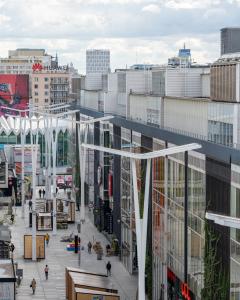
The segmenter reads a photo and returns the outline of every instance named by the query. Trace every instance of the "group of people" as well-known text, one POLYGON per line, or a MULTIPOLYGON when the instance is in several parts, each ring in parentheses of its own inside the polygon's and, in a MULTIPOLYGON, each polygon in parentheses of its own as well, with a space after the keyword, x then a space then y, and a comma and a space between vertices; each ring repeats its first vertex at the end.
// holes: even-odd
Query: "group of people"
POLYGON ((45 190, 43 189, 39 189, 38 193, 39 191, 39 198, 42 198, 42 195, 44 199, 45 197, 45 190))
MULTIPOLYGON (((36 282, 35 278, 33 278, 30 284, 30 288, 32 288, 32 293, 35 294, 36 288, 37 283, 36 282)), ((48 280, 48 278, 49 268, 47 264, 44 269, 45 277, 46 280, 48 280)))
MULTIPOLYGON (((111 263, 109 260, 107 264, 106 263, 107 276, 111 276, 111 266, 112 268, 111 263)), ((89 240, 87 247, 88 245, 88 253, 91 254, 92 246, 91 240, 90 242, 89 240)), ((111 246, 109 245, 107 245, 106 248, 107 252, 110 250, 111 246)))

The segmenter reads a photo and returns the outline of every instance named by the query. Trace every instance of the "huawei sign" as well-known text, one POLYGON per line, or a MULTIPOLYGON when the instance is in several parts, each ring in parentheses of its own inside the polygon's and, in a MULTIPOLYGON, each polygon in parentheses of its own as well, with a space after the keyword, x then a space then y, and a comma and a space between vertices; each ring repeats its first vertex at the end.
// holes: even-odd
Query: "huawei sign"
POLYGON ((33 73, 34 72, 45 70, 48 71, 54 71, 54 72, 58 71, 62 72, 63 71, 68 71, 69 69, 68 65, 62 66, 44 66, 40 63, 34 63, 32 66, 33 73))
POLYGON ((35 63, 32 65, 32 69, 35 73, 35 71, 42 71, 43 70, 43 66, 39 63, 35 63))

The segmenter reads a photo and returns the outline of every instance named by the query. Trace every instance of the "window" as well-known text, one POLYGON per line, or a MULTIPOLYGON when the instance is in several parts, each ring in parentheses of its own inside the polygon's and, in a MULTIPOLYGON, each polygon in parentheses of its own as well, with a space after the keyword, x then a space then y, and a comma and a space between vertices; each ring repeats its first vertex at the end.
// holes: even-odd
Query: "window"
POLYGON ((38 96, 38 92, 35 91, 34 95, 35 93, 35 96, 38 96))
POLYGON ((45 84, 44 87, 45 89, 49 89, 49 85, 47 84, 45 84))
POLYGON ((35 84, 34 87, 36 89, 38 89, 38 84, 35 84))
POLYGON ((45 96, 48 96, 48 91, 45 91, 44 95, 45 93, 45 96))
POLYGON ((45 76, 44 81, 47 82, 48 80, 47 76, 46 78, 45 76))
POLYGON ((47 102, 49 101, 46 97, 45 102, 45 103, 49 103, 47 102))
POLYGON ((38 77, 35 77, 34 80, 36 82, 38 82, 38 77))
POLYGON ((38 103, 38 98, 35 98, 35 103, 38 103))

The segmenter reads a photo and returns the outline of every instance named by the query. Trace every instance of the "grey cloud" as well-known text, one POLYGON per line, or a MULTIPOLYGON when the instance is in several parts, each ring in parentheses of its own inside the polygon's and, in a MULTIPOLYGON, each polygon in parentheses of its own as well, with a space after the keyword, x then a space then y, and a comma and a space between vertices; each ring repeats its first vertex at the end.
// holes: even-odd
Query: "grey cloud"
POLYGON ((117 65, 117 56, 120 65, 135 63, 136 46, 144 52, 138 56, 143 60, 159 61, 158 54, 165 61, 168 55, 173 55, 177 50, 180 41, 185 40, 192 41, 192 47, 199 58, 209 60, 216 57, 219 52, 219 29, 226 26, 235 26, 240 25, 239 18, 239 8, 240 0, 214 0, 116 0, 48 0, 47 9, 45 3, 38 0, 14 0, 0 1, 1 15, 5 16, 1 19, 0 15, 1 33, 1 56, 4 48, 7 56, 7 47, 13 46, 32 47, 42 46, 52 51, 58 50, 65 60, 73 58, 76 52, 76 61, 81 70, 84 64, 82 56, 85 48, 92 44, 99 47, 104 43, 113 49, 113 63, 117 65), (150 5, 157 5, 160 9, 158 14, 146 13, 143 8, 150 5), (122 54, 124 59, 120 58, 122 54), (125 53, 124 46, 127 50, 125 53))

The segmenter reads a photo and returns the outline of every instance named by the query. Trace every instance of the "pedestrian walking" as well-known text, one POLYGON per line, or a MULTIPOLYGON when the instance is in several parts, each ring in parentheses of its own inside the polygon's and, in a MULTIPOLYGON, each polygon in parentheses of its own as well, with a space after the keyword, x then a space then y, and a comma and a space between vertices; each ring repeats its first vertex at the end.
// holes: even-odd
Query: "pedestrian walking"
POLYGON ((56 195, 58 192, 58 188, 56 186, 56 195))
POLYGON ((109 260, 106 266, 107 272, 107 276, 111 276, 111 264, 109 260))
POLYGON ((49 234, 47 233, 46 232, 45 238, 47 246, 48 246, 50 238, 49 234))
POLYGON ((41 188, 39 191, 39 198, 41 198, 42 192, 41 188))
POLYGON ((45 192, 44 188, 42 192, 43 194, 43 198, 45 198, 45 192))
POLYGON ((10 218, 10 219, 13 225, 14 221, 14 214, 12 214, 10 218))
POLYGON ((10 243, 9 245, 9 249, 12 253, 13 251, 14 253, 15 247, 13 243, 10 243))
POLYGON ((21 283, 21 279, 20 275, 18 275, 16 280, 17 284, 18 288, 19 287, 21 283))
POLYGON ((110 244, 107 244, 106 247, 106 256, 109 256, 110 254, 111 247, 110 244))
POLYGON ((14 244, 10 242, 8 246, 9 248, 9 255, 12 260, 13 258, 13 253, 15 249, 15 248, 14 244))
POLYGON ((64 193, 66 193, 66 185, 64 185, 63 190, 64 188, 64 193))
POLYGON ((32 201, 30 199, 28 205, 29 203, 29 211, 32 211, 32 201))
POLYGON ((47 281, 48 279, 48 275, 49 269, 48 265, 46 265, 44 270, 45 274, 45 277, 47 281))
POLYGON ((32 289, 33 294, 35 294, 36 286, 36 280, 33 278, 31 282, 30 286, 32 289))
POLYGON ((88 253, 91 254, 92 244, 89 240, 88 245, 88 253))

